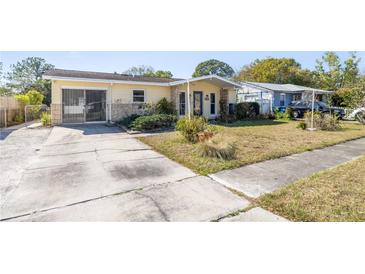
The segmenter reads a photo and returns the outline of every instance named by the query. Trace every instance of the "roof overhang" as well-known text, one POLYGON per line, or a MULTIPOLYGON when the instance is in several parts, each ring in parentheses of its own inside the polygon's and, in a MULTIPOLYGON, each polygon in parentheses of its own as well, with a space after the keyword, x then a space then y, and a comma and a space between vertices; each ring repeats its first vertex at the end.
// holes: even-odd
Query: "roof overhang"
POLYGON ((335 92, 333 91, 327 91, 319 89, 315 89, 313 88, 295 85, 291 85, 297 87, 295 90, 287 90, 271 89, 267 87, 262 86, 255 83, 241 82, 241 86, 245 86, 258 89, 263 91, 274 92, 288 93, 293 94, 307 92, 313 93, 313 91, 317 94, 331 94, 335 92))
POLYGON ((115 84, 129 84, 140 85, 163 86, 173 86, 185 84, 189 82, 202 81, 208 81, 215 85, 219 86, 223 88, 241 88, 241 85, 232 81, 216 75, 212 75, 193 78, 188 79, 184 80, 180 80, 167 83, 165 82, 152 82, 134 81, 112 80, 105 79, 85 78, 70 77, 54 76, 44 75, 42 79, 51 80, 76 81, 79 82, 91 82, 115 84))
POLYGON ((44 77, 43 75, 43 79, 50 80, 60 80, 67 81, 86 82, 105 83, 114 84, 112 83, 119 84, 127 84, 142 85, 161 86, 169 86, 169 83, 157 82, 153 82, 133 81, 113 80, 104 79, 88 78, 65 77, 57 76, 49 76, 45 75, 44 77))
POLYGON ((177 81, 171 82, 170 81, 169 86, 173 86, 187 84, 189 81, 189 83, 199 81, 207 81, 213 84, 214 85, 219 86, 223 88, 240 88, 242 87, 240 84, 230 80, 224 78, 217 75, 206 75, 208 76, 204 76, 177 81))

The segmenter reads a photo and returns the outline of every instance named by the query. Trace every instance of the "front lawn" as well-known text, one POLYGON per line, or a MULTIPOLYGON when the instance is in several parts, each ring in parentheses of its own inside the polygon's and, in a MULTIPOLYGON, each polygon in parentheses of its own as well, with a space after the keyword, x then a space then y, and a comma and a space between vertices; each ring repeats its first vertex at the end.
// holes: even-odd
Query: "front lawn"
POLYGON ((253 163, 276 158, 292 154, 320 148, 360 137, 365 137, 365 126, 358 123, 342 122, 342 129, 338 131, 318 131, 312 132, 306 131, 296 128, 298 122, 293 121, 287 122, 283 121, 263 120, 258 120, 254 121, 241 121, 225 126, 221 125, 217 126, 218 131, 217 135, 219 135, 229 142, 236 144, 237 148, 236 158, 232 160, 222 160, 214 158, 202 157, 197 150, 198 144, 192 144, 188 142, 177 132, 166 133, 153 136, 139 138, 141 141, 151 146, 157 151, 195 171, 200 174, 205 175, 226 169, 230 169, 253 163))
POLYGON ((283 188, 276 192, 265 195, 258 199, 258 203, 263 207, 269 210, 293 221, 365 221, 365 156, 358 159, 325 171, 313 175, 283 188))

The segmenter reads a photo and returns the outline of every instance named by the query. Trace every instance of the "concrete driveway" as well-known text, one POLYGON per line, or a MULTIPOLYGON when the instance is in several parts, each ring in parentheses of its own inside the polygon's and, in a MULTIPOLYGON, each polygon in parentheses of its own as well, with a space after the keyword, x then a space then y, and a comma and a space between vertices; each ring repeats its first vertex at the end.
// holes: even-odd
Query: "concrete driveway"
POLYGON ((51 129, 23 129, 13 132, 1 142, 1 169, 3 169, 3 163, 7 162, 7 170, 0 170, 8 173, 7 177, 2 177, 0 182, 1 202, 0 220, 27 221, 208 221, 217 219, 248 206, 248 201, 234 194, 210 178, 198 176, 188 169, 172 161, 152 150, 146 145, 115 127, 108 127, 104 125, 86 125, 82 126, 63 127, 59 126, 51 129), (19 168, 14 168, 18 159, 22 164, 19 168), (27 143, 19 148, 16 144, 21 144, 25 138, 27 143))

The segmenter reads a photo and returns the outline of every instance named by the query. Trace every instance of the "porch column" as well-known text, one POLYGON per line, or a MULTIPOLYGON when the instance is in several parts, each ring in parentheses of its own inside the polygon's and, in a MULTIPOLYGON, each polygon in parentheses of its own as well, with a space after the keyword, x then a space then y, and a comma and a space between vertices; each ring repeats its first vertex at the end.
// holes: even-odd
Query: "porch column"
POLYGON ((190 83, 191 82, 187 81, 187 96, 188 112, 188 118, 190 121, 191 117, 191 113, 190 98, 190 83))
POLYGON ((112 89, 113 83, 110 83, 109 92, 109 108, 106 109, 109 109, 108 118, 110 124, 112 121, 112 101, 113 103, 112 98, 112 89))

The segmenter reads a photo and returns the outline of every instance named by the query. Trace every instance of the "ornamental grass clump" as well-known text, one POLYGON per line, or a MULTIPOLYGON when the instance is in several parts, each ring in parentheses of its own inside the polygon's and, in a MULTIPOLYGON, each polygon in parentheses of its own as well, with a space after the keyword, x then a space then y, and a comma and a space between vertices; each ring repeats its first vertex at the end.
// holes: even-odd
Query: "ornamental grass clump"
MULTIPOLYGON (((335 131, 340 129, 341 128, 338 117, 336 115, 324 113, 316 112, 314 112, 313 115, 313 127, 322 130, 331 131, 335 131)), ((304 116, 306 127, 309 128, 312 126, 311 122, 312 118, 312 112, 306 112, 304 116)))
POLYGON ((237 147, 234 143, 232 144, 220 139, 218 140, 211 139, 207 141, 200 144, 198 148, 201 156, 206 157, 217 158, 223 160, 231 160, 235 158, 237 147))

